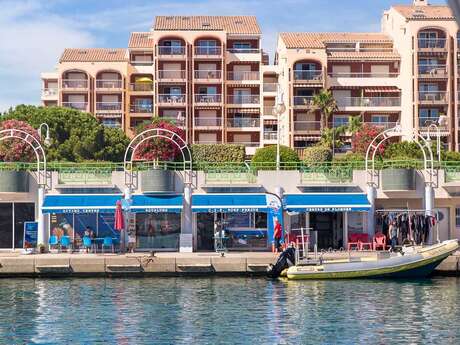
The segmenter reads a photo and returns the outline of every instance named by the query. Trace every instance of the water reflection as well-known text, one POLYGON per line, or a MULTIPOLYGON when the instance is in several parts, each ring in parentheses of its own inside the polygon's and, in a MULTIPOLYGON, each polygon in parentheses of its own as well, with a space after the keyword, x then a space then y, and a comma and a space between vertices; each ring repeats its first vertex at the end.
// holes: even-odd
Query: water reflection
POLYGON ((289 282, 247 278, 211 278, 207 279, 179 278, 146 279, 71 279, 49 280, 16 279, 0 280, 0 344, 33 343, 37 344, 64 343, 86 344, 94 342, 124 344, 370 344, 460 344, 460 330, 456 327, 460 322, 460 278, 440 278, 418 281, 381 281, 377 280, 289 282))

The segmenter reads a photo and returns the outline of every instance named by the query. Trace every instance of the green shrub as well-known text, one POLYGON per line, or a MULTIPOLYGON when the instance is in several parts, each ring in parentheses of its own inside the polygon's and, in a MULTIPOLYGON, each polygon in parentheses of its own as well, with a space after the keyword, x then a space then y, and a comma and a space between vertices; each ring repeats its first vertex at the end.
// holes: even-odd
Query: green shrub
POLYGON ((328 147, 322 146, 315 146, 304 149, 303 154, 303 159, 305 163, 317 163, 330 162, 332 159, 332 152, 328 147))
MULTIPOLYGON (((276 166, 276 157, 277 147, 274 145, 261 148, 257 149, 255 154, 252 159, 251 164, 253 168, 261 170, 273 170, 276 166)), ((300 160, 296 152, 292 149, 288 147, 284 146, 280 146, 280 161, 281 165, 285 168, 290 167, 294 169, 298 167, 300 160)))
POLYGON ((195 144, 191 146, 192 160, 194 164, 213 163, 243 163, 245 159, 245 148, 243 145, 225 144, 195 144))
MULTIPOLYGON (((445 151, 447 152, 442 152, 442 160, 444 161, 451 162, 455 162, 460 161, 460 152, 450 151, 445 151)), ((434 150, 433 154, 436 155, 435 151, 434 150)))
POLYGON ((423 153, 421 149, 417 143, 413 142, 403 141, 404 142, 393 143, 387 146, 385 150, 384 157, 385 159, 398 160, 413 159, 411 160, 419 159, 423 159, 423 153))

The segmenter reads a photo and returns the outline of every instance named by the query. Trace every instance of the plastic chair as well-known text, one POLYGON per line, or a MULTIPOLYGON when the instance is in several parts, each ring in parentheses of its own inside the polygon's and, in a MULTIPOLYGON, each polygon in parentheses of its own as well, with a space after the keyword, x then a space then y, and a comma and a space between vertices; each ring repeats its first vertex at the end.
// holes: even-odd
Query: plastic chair
POLYGON ((380 232, 379 232, 374 236, 373 243, 373 250, 375 251, 379 249, 380 247, 382 250, 386 250, 388 246, 387 247, 386 241, 386 237, 380 232))
POLYGON ((70 249, 71 245, 71 241, 69 236, 62 236, 60 240, 60 249, 62 250, 64 246, 68 251, 70 249))
POLYGON ((83 246, 86 250, 88 253, 88 249, 91 249, 92 247, 92 242, 90 237, 86 236, 84 236, 83 239, 83 246))
POLYGON ((369 239, 369 235, 367 234, 360 234, 358 242, 359 242, 359 250, 366 250, 364 249, 372 250, 373 245, 372 244, 369 239), (366 247, 368 248, 365 248, 366 247))
POLYGON ((360 234, 350 234, 348 238, 348 251, 352 250, 354 248, 357 250, 359 250, 360 246, 359 240, 360 238, 360 234))
POLYGON ((113 254, 114 252, 114 243, 112 238, 110 237, 104 237, 102 245, 102 253, 104 253, 104 248, 107 247, 111 247, 112 251, 113 254))
POLYGON ((58 245, 58 240, 57 236, 53 235, 52 234, 49 238, 48 244, 49 244, 51 250, 54 247, 52 246, 57 247, 58 245))

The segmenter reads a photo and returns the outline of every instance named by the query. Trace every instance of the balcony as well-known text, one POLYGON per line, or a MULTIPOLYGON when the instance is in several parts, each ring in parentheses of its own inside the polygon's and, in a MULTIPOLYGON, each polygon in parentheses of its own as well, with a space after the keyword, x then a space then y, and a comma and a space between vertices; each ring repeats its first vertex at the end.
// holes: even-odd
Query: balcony
POLYGON ((277 139, 277 131, 264 131, 263 136, 264 140, 267 141, 276 141, 277 139))
POLYGON ((262 58, 261 50, 257 48, 228 48, 227 51, 226 58, 227 62, 231 63, 232 62, 261 62, 262 58))
POLYGON ((294 80, 295 82, 299 82, 313 84, 323 84, 323 72, 320 70, 294 70, 294 80))
POLYGON ((394 128, 398 123, 399 122, 366 122, 363 124, 365 124, 379 128, 383 130, 390 129, 390 128, 394 128))
POLYGON ((422 104, 427 105, 446 104, 448 100, 447 92, 445 91, 419 91, 419 103, 422 104))
POLYGON ((88 102, 62 102, 62 106, 68 108, 74 109, 82 111, 88 111, 88 102))
POLYGON ((158 73, 158 80, 161 81, 185 81, 186 77, 186 71, 184 70, 159 70, 158 73))
POLYGON ((167 106, 185 106, 186 104, 186 95, 182 94, 173 94, 175 95, 167 94, 161 94, 159 95, 158 96, 158 105, 167 106))
POLYGON ((222 73, 221 70, 195 70, 194 73, 195 81, 198 82, 221 82, 222 77, 222 73))
POLYGON ((147 114, 151 115, 153 112, 153 104, 151 103, 147 103, 143 104, 131 104, 130 107, 130 113, 141 114, 147 114))
POLYGON ((184 59, 186 55, 186 50, 184 46, 173 46, 175 47, 169 46, 160 46, 157 48, 158 56, 161 58, 182 59, 184 59))
POLYGON ((374 72, 331 72, 333 73, 329 73, 329 76, 333 78, 394 78, 398 77, 399 73, 391 72, 380 72, 382 73, 374 72))
POLYGON ((153 92, 153 83, 149 83, 141 82, 143 83, 138 82, 140 83, 130 83, 130 91, 132 92, 136 92, 140 93, 144 92, 149 93, 153 92))
POLYGON ((88 84, 89 86, 88 80, 84 79, 63 79, 62 82, 62 88, 63 90, 76 91, 87 91, 88 89, 88 84))
POLYGON ((217 58, 222 56, 222 51, 221 47, 201 46, 196 46, 194 50, 194 52, 196 57, 204 58, 206 57, 217 58))
POLYGON ((446 78, 448 77, 447 66, 445 65, 419 65, 418 68, 418 74, 419 78, 446 78))
POLYGON ((111 112, 120 112, 122 109, 122 103, 120 102, 97 102, 96 105, 96 111, 111 112))
POLYGON ((260 96, 258 95, 229 95, 227 98, 227 102, 229 106, 250 106, 259 105, 260 103, 260 96))
POLYGON ((56 88, 43 88, 42 91, 41 97, 42 99, 51 100, 57 100, 58 94, 58 89, 56 88))
POLYGON ((194 123, 195 127, 221 127, 222 125, 222 119, 220 118, 211 118, 205 117, 203 118, 197 117, 194 119, 194 123))
POLYGON ((276 93, 277 91, 277 83, 263 83, 263 92, 268 93, 276 93))
MULTIPOLYGON (((419 117, 418 119, 418 123, 420 128, 424 128, 428 127, 433 124, 436 125, 440 128, 440 130, 444 132, 445 130, 449 128, 449 124, 448 123, 442 126, 438 126, 438 125, 439 118, 437 117, 419 117)), ((435 131, 437 130, 433 130, 431 134, 431 135, 435 134, 435 131)))
POLYGON ((447 49, 446 39, 444 38, 419 38, 418 41, 418 48, 420 52, 429 52, 446 51, 447 49))
POLYGON ((259 82, 260 76, 259 72, 257 71, 229 71, 227 74, 227 80, 232 81, 236 81, 240 82, 247 81, 254 81, 259 82))
POLYGON ((309 109, 313 107, 313 96, 294 96, 293 104, 295 109, 309 109))
POLYGON ((319 121, 294 121, 294 131, 311 132, 319 132, 321 128, 321 125, 319 121))
POLYGON ((276 116, 274 112, 275 108, 275 106, 264 106, 263 109, 263 115, 266 116, 276 116))
POLYGON ((260 119, 256 118, 236 118, 232 119, 227 119, 227 127, 229 128, 244 129, 242 128, 251 129, 257 128, 257 130, 259 129, 260 125, 260 119))
POLYGON ((194 97, 195 105, 202 105, 200 106, 208 105, 212 106, 219 105, 222 103, 222 96, 219 94, 195 94, 194 97))
POLYGON ((123 81, 121 80, 96 80, 96 90, 99 91, 103 90, 104 91, 121 91, 123 88, 123 81))
POLYGON ((337 99, 337 104, 339 108, 370 108, 374 107, 379 108, 392 108, 401 106, 401 97, 346 97, 337 99))

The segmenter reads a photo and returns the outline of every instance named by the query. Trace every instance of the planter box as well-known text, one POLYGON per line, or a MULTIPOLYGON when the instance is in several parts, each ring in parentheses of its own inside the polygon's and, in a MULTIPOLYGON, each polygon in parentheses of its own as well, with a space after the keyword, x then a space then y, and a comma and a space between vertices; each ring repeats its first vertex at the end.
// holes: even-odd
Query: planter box
POLYGON ((29 192, 29 173, 26 171, 0 171, 0 192, 13 193, 25 193, 29 192))
POLYGON ((416 174, 415 169, 386 169, 381 171, 382 179, 382 189, 385 191, 401 191, 416 190, 416 174))
POLYGON ((149 170, 141 172, 141 189, 143 193, 171 193, 175 192, 175 172, 170 170, 149 170))

